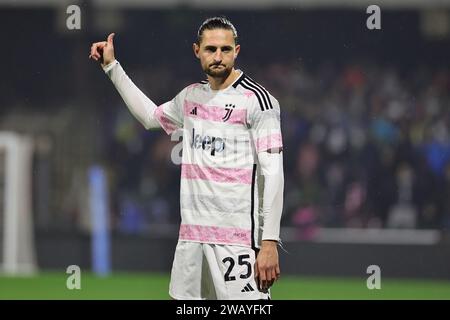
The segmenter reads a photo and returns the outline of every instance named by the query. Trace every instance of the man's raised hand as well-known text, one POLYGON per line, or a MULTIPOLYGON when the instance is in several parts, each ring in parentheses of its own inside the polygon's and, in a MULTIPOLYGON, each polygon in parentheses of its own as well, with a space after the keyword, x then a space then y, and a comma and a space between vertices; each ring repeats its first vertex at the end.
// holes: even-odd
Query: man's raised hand
POLYGON ((113 40, 115 33, 110 33, 112 34, 109 34, 106 41, 98 42, 92 44, 89 57, 95 60, 100 62, 102 66, 103 67, 107 65, 115 60, 114 51, 113 40))

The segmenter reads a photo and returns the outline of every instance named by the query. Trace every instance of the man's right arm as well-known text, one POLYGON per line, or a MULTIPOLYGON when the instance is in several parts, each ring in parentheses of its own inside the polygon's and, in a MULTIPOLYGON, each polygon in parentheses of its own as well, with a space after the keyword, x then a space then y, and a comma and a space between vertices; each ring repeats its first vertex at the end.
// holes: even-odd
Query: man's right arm
POLYGON ((91 47, 91 51, 89 57, 97 61, 100 61, 102 68, 111 80, 127 106, 131 112, 143 125, 146 129, 155 128, 160 128, 160 122, 156 119, 155 114, 157 107, 130 79, 114 56, 114 47, 113 43, 114 33, 111 33, 105 41, 93 43, 91 47))
POLYGON ((156 104, 147 97, 132 81, 127 75, 118 61, 115 60, 102 68, 109 77, 130 111, 142 124, 146 129, 157 128, 161 127, 155 116, 156 104))

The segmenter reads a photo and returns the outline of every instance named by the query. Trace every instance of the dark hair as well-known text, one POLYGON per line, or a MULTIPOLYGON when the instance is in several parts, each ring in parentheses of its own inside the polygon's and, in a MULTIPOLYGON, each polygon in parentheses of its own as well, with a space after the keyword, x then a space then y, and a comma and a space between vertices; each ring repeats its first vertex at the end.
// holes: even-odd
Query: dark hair
POLYGON ((217 17, 212 17, 207 19, 203 22, 198 30, 197 37, 197 44, 200 44, 203 34, 204 30, 224 29, 232 31, 235 43, 236 45, 238 41, 238 37, 236 29, 232 23, 227 18, 220 16, 215 16, 217 17))

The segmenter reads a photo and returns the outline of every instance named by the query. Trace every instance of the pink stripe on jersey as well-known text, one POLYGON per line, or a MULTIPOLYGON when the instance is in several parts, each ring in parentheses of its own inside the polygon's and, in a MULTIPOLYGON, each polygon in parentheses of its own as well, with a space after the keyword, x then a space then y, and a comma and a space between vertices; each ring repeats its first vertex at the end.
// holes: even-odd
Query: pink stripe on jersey
POLYGON ((261 137, 256 140, 256 152, 265 151, 272 148, 281 147, 283 146, 281 133, 277 133, 275 134, 270 135, 263 137, 261 137))
POLYGON ((223 122, 225 121, 230 124, 246 124, 246 110, 242 109, 232 109, 232 111, 228 111, 225 107, 213 106, 206 105, 193 102, 186 100, 184 104, 184 115, 188 117, 196 118, 218 122, 223 122))
POLYGON ((171 134, 173 132, 177 129, 177 127, 173 122, 173 121, 168 118, 164 113, 163 106, 165 105, 160 105, 162 106, 157 107, 154 113, 155 116, 158 121, 167 134, 171 134))
POLYGON ((194 83, 190 85, 186 88, 191 89, 196 88, 202 85, 201 83, 194 83))
POLYGON ((224 227, 208 226, 185 224, 180 225, 179 240, 192 241, 196 241, 203 242, 231 244, 251 245, 251 231, 249 230, 233 227, 224 227))
POLYGON ((181 177, 187 179, 197 179, 206 180, 225 183, 232 183, 251 184, 252 178, 252 169, 223 168, 206 167, 202 167, 198 165, 192 164, 182 164, 181 177))
POLYGON ((247 98, 251 97, 255 95, 255 93, 249 90, 246 90, 244 93, 244 94, 247 98))

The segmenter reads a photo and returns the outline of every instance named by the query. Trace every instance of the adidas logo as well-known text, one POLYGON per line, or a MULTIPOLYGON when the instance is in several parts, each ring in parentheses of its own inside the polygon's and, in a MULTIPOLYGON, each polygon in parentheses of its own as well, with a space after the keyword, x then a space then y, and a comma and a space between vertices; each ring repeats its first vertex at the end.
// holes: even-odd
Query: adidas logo
POLYGON ((248 292, 255 291, 251 285, 249 284, 251 283, 247 283, 247 285, 240 291, 243 292, 248 292))
POLYGON ((197 107, 195 107, 191 110, 190 114, 195 115, 197 115, 197 107))

